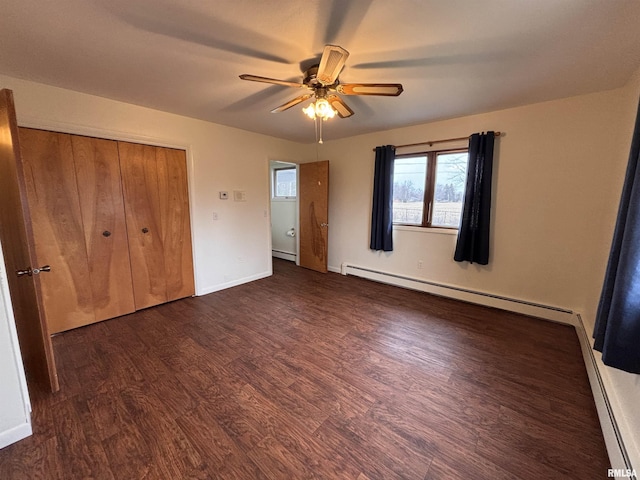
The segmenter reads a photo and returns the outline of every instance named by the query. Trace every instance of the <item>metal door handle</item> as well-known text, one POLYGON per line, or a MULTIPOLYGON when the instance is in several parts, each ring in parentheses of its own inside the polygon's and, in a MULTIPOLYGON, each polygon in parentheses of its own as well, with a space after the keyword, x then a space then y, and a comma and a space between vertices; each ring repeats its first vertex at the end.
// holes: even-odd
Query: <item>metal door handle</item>
POLYGON ((26 268, 28 269, 18 270, 16 271, 16 275, 19 277, 26 275, 30 276, 34 275, 38 275, 41 272, 50 272, 52 268, 48 265, 44 265, 44 266, 37 268, 32 269, 31 267, 26 268))
POLYGON ((146 233, 145 234, 149 232, 149 229, 147 227, 143 227, 145 228, 142 228, 142 233, 146 233))
POLYGON ((16 274, 19 278, 20 277, 25 275, 32 276, 32 271, 31 267, 26 268, 28 269, 18 270, 17 269, 16 274))

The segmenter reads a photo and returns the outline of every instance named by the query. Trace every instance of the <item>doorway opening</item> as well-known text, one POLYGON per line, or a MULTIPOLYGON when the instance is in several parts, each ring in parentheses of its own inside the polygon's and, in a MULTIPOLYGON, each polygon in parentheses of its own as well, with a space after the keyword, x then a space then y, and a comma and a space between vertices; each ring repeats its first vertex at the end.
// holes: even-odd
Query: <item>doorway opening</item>
POLYGON ((272 240, 272 257, 278 258, 298 263, 298 166, 294 163, 271 160, 269 169, 270 177, 271 236, 272 240))

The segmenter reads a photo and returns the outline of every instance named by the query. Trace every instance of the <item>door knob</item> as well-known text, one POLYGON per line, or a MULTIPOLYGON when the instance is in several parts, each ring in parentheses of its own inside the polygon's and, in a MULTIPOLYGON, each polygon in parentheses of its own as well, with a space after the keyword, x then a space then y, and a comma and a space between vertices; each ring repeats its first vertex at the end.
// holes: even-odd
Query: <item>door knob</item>
POLYGON ((109 237, 111 234, 111 232, 106 230, 101 234, 105 237, 109 237))
POLYGON ((142 233, 146 233, 145 234, 149 232, 149 229, 147 227, 143 227, 145 228, 142 228, 142 233))
POLYGON ((34 275, 38 275, 41 272, 50 272, 52 268, 48 265, 44 265, 44 266, 37 268, 32 269, 31 267, 26 268, 28 269, 18 270, 16 271, 16 275, 19 277, 26 275, 30 276, 34 275))
POLYGON ((16 275, 19 277, 26 275, 30 276, 32 275, 32 271, 31 267, 26 268, 28 269, 18 270, 16 271, 16 275))

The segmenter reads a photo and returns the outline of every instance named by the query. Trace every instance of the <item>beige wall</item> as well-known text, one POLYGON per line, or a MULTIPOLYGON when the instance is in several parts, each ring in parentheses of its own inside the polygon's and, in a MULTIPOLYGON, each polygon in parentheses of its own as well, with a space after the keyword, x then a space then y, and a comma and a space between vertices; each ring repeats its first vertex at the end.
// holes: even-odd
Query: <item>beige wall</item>
POLYGON ((189 181, 197 294, 203 294, 269 275, 271 271, 269 171, 269 158, 294 162, 307 147, 291 142, 163 112, 4 76, 0 76, 0 87, 13 89, 19 124, 61 131, 186 148, 189 164, 189 181), (246 202, 234 202, 233 190, 246 191, 246 202), (231 199, 220 201, 218 191, 229 191, 231 199), (218 220, 213 220, 213 212, 218 213, 218 220))
POLYGON ((606 258, 603 243, 611 229, 611 202, 618 194, 624 167, 620 161, 620 143, 626 139, 626 117, 620 118, 625 103, 620 91, 611 91, 367 135, 326 143, 326 157, 331 159, 329 264, 337 269, 342 262, 544 304, 582 311, 587 303, 586 292, 593 292, 594 278, 601 276, 606 258), (466 136, 474 132, 487 130, 506 132, 497 141, 494 172, 492 247, 490 265, 486 267, 453 262, 456 235, 418 229, 394 228, 394 251, 390 253, 371 252, 368 247, 373 167, 373 146, 385 144, 403 144, 435 139, 466 136), (417 260, 423 260, 423 269, 418 269, 417 260))

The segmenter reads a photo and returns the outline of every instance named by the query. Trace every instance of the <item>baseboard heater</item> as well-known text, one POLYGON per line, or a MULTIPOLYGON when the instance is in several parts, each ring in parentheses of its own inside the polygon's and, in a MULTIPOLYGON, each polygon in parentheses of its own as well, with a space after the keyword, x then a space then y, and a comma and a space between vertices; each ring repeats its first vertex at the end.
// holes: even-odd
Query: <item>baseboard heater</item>
POLYGON ((273 257, 296 262, 296 254, 294 253, 280 250, 272 249, 272 255, 273 257))
POLYGON ((610 401, 588 336, 580 315, 568 309, 470 289, 364 267, 342 263, 340 269, 330 269, 345 275, 352 275, 371 280, 442 296, 530 315, 544 319, 572 325, 576 330, 581 346, 584 360, 599 416, 608 452, 613 468, 623 468, 629 472, 634 470, 610 401))
POLYGON ((432 281, 424 279, 382 271, 364 267, 342 263, 340 273, 344 275, 353 275, 368 279, 438 295, 502 309, 541 317, 548 320, 575 325, 574 311, 568 309, 490 293, 432 281))
POLYGON ((605 435, 605 439, 612 463, 617 463, 621 461, 625 470, 630 472, 634 471, 631 460, 625 445, 624 439, 617 422, 615 416, 610 400, 595 357, 593 349, 580 314, 576 314, 580 325, 576 329, 582 347, 584 359, 596 404, 605 435), (616 461, 615 457, 619 455, 621 460, 616 461), (605 431, 610 428, 610 432, 605 431))

